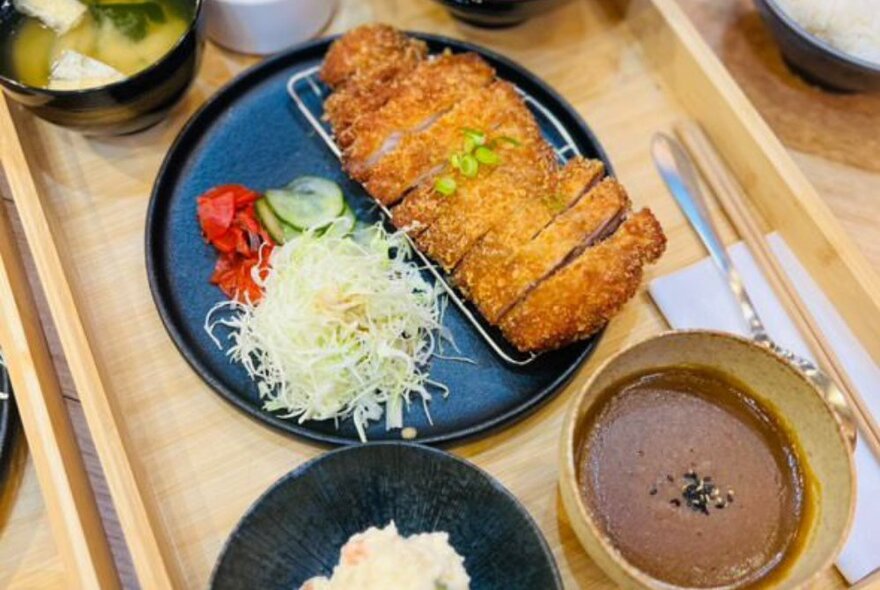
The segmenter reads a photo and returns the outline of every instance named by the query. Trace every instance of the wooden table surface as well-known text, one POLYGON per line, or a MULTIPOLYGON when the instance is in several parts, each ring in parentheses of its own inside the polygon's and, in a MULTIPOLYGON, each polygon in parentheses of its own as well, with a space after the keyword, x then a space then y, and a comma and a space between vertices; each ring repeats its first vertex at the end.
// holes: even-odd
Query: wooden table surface
MULTIPOLYGON (((810 87, 788 72, 749 1, 680 0, 703 33, 760 111, 783 141, 874 267, 880 271, 880 136, 880 97, 832 95, 810 87)), ((39 579, 22 579, 0 572, 0 588, 65 588, 61 565, 49 539, 48 525, 38 519, 42 509, 33 472, 22 445, 17 462, 16 505, 4 509, 0 523, 0 555, 17 557, 23 563, 44 563, 39 579), (25 526, 32 526, 30 547, 13 546, 4 540, 4 531, 13 531, 25 526)), ((89 436, 78 400, 51 324, 42 295, 36 289, 38 302, 68 405, 93 482, 125 588, 137 588, 137 583, 89 436)), ((2 205, 13 209, 7 190, 3 192, 2 205)), ((19 235, 23 252, 28 249, 19 235)))

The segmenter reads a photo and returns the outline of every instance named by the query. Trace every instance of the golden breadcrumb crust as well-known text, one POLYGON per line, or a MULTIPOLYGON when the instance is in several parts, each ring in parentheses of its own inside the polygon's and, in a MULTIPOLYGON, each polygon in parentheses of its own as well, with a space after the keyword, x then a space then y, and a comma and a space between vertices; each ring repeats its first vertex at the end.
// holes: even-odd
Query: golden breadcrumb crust
POLYGON ((612 237, 585 251, 575 260, 545 280, 533 290, 503 318, 500 325, 505 337, 519 349, 525 351, 556 349, 575 341, 593 335, 634 296, 642 278, 644 264, 656 261, 665 249, 666 239, 658 222, 649 210, 644 209, 627 220, 612 237))

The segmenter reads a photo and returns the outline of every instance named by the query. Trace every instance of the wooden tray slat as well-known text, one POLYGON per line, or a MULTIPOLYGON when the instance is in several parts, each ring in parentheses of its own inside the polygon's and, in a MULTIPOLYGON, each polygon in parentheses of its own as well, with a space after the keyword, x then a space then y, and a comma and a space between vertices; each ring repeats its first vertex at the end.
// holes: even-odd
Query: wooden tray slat
POLYGON ((33 460, 29 456, 23 437, 19 437, 0 495, 0 568, 0 586, 6 590, 29 590, 35 588, 43 590, 65 590, 69 587, 64 564, 59 553, 35 471, 33 460))
MULTIPOLYGON (((161 159, 182 124, 203 100, 250 61, 209 46, 198 84, 168 122, 134 137, 91 140, 40 122, 19 108, 13 109, 15 128, 29 161, 32 182, 20 182, 15 196, 60 335, 141 581, 145 588, 203 588, 225 538, 251 502, 278 477, 324 449, 278 434, 254 423, 210 392, 179 356, 155 313, 144 270, 143 226, 149 192, 161 159)), ((668 253, 651 273, 665 274, 704 257, 704 251, 653 169, 648 150, 650 137, 683 117, 697 117, 714 136, 767 220, 782 232, 820 282, 837 282, 837 290, 828 292, 848 318, 860 309, 876 309, 880 290, 870 292, 877 278, 859 276, 863 262, 831 222, 828 230, 808 186, 672 0, 595 0, 575 3, 509 31, 483 31, 459 25, 432 3, 384 0, 344 1, 330 32, 372 20, 459 37, 509 55, 548 81, 579 110, 597 133, 637 206, 651 205, 671 239, 668 253), (811 236, 795 227, 801 223, 820 232, 811 236), (692 91, 707 93, 703 100, 690 97, 692 91), (783 203, 767 205, 769 194, 783 203), (663 56, 654 65, 645 56, 663 56)), ((662 318, 643 291, 610 326, 598 351, 566 391, 521 423, 481 440, 453 449, 493 474, 526 504, 553 548, 567 587, 612 588, 578 545, 559 504, 556 490, 558 434, 569 396, 601 361, 622 347, 666 328, 662 318)), ((841 588, 840 576, 831 570, 820 580, 819 588, 841 588)), ((880 333, 861 335, 872 352, 880 349, 880 333)), ((729 227, 723 227, 725 238, 735 239, 729 227)))
MULTIPOLYGON (((20 415, 57 543, 72 583, 84 588, 116 588, 118 584, 114 563, 105 538, 100 517, 64 402, 12 229, 4 207, 0 204, 0 336, 0 347, 4 352, 20 415)), ((12 190, 19 195, 34 187, 20 145, 14 140, 15 132, 9 112, 3 101, 0 106, 0 156, 12 190)))
MULTIPOLYGON (((62 231, 57 225, 53 227, 47 207, 30 171, 30 165, 19 143, 8 141, 3 144, 2 161, 22 222, 41 282, 46 286, 46 297, 62 342, 96 445, 102 449, 101 461, 110 484, 124 530, 152 530, 151 513, 144 507, 136 472, 126 453, 126 436, 115 425, 114 404, 103 388, 104 380, 91 352, 91 347, 65 269, 70 267, 65 262, 53 238, 62 231)), ((74 539, 75 528, 65 534, 62 550, 95 553, 94 573, 84 572, 84 587, 113 587, 119 584, 113 569, 111 578, 105 570, 113 564, 94 501, 87 505, 91 492, 69 423, 64 427, 56 412, 66 412, 62 405, 51 409, 53 424, 58 433, 54 447, 67 455, 60 462, 54 461, 46 475, 51 477, 65 475, 65 468, 81 470, 81 477, 74 482, 79 489, 72 504, 69 498, 56 516, 62 520, 84 517, 88 519, 97 518, 97 531, 92 527, 86 539, 74 539), (72 456, 68 439, 73 446, 72 456)), ((161 549, 152 535, 127 536, 134 561, 147 565, 138 574, 145 587, 168 588, 175 587, 168 575, 161 549)), ((0 101, 0 126, 4 137, 18 137, 18 131, 11 116, 8 100, 4 95, 0 101)), ((46 366, 40 367, 48 393, 58 388, 55 374, 43 342, 46 366)), ((53 483, 47 480, 43 489, 54 489, 53 483)), ((23 269, 16 278, 19 284, 24 278, 23 269)), ((88 556, 77 555, 76 564, 88 556)), ((39 326, 34 310, 32 320, 39 326)))

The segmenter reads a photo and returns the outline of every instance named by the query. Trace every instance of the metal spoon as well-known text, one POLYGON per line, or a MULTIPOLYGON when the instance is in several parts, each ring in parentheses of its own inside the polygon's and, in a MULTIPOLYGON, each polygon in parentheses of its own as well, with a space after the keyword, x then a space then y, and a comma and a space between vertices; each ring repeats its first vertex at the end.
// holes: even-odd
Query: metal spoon
POLYGON ((828 403, 837 413, 847 437, 854 447, 857 430, 855 418, 842 392, 833 380, 812 362, 776 344, 769 336, 745 288, 742 280, 720 239, 709 214, 704 195, 698 182, 694 167, 689 156, 678 141, 662 133, 657 133, 653 139, 651 149, 655 164, 670 192, 697 233, 724 277, 745 318, 752 338, 755 342, 768 348, 785 359, 806 375, 818 388, 828 403))

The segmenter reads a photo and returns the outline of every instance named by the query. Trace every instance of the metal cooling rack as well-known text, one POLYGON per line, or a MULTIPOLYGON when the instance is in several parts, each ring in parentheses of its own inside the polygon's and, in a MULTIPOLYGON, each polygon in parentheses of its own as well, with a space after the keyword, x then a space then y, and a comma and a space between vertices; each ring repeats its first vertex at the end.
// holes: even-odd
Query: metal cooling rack
MULTIPOLYGON (((288 93, 301 113, 335 156, 341 159, 342 152, 333 140, 331 128, 322 118, 324 100, 329 93, 329 88, 318 79, 319 66, 313 66, 294 74, 289 80, 287 86, 288 93)), ((524 366, 529 364, 541 355, 533 353, 524 354, 516 350, 505 341, 497 329, 487 324, 448 282, 446 274, 429 259, 407 238, 416 254, 439 283, 443 286, 452 302, 464 315, 486 342, 503 361, 514 366, 524 366)), ((564 162, 572 157, 581 155, 580 151, 568 132, 561 123, 545 106, 517 86, 517 90, 536 117, 547 141, 552 145, 560 161, 564 162)), ((376 204, 387 218, 391 219, 390 209, 376 201, 376 204)))

